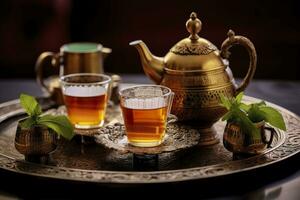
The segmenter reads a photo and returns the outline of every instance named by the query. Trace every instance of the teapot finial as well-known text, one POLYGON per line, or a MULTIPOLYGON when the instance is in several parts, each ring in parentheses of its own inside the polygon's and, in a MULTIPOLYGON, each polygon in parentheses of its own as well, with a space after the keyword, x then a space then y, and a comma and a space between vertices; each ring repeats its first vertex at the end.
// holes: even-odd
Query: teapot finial
POLYGON ((200 32, 202 25, 201 21, 197 18, 197 14, 194 12, 193 11, 190 15, 190 19, 186 22, 186 27, 189 33, 191 34, 189 38, 192 40, 196 40, 199 39, 198 33, 200 32))
POLYGON ((190 17, 193 21, 194 20, 197 18, 197 14, 194 12, 193 11, 190 15, 190 17))
POLYGON ((230 29, 227 34, 228 37, 230 37, 228 38, 232 40, 234 38, 235 34, 235 32, 234 31, 230 29))

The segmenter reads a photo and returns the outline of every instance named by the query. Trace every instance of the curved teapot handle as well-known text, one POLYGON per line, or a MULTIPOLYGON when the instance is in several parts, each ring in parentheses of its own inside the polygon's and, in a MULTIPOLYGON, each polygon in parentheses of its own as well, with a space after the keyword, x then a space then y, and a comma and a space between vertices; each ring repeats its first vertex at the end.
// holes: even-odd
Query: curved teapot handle
POLYGON ((252 79, 256 69, 257 60, 257 56, 255 48, 253 44, 248 38, 241 36, 235 36, 235 33, 231 30, 229 30, 227 36, 228 34, 228 38, 222 43, 221 50, 221 57, 228 59, 230 55, 229 49, 233 46, 238 44, 241 45, 247 49, 250 59, 248 71, 242 83, 236 88, 235 95, 236 95, 245 89, 248 85, 252 79))
POLYGON ((51 62, 51 65, 55 67, 58 66, 58 54, 56 54, 52 52, 43 52, 38 58, 36 62, 35 68, 36 72, 36 79, 37 83, 41 86, 42 89, 50 94, 51 94, 51 92, 48 86, 45 84, 44 79, 43 69, 45 68, 46 61, 48 58, 51 62))

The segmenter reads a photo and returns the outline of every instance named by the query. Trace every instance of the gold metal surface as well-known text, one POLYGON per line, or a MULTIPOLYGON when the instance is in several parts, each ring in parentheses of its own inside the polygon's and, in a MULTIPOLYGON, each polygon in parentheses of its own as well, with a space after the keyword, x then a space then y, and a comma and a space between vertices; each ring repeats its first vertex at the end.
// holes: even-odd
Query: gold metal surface
POLYGON ((178 119, 184 123, 191 124, 203 131, 200 144, 203 145, 214 144, 218 142, 215 132, 211 126, 223 115, 225 110, 219 104, 221 94, 229 97, 234 96, 239 92, 245 89, 253 77, 256 67, 256 51, 251 41, 243 36, 235 36, 233 31, 229 29, 228 37, 223 43, 220 51, 209 41, 198 36, 201 29, 202 23, 197 17, 196 13, 192 12, 186 24, 186 27, 191 36, 180 41, 172 47, 165 57, 158 57, 153 55, 149 50, 144 42, 140 40, 131 42, 130 45, 135 46, 139 53, 144 71, 148 76, 158 84, 164 85, 172 89, 175 93, 175 95, 172 109, 172 113, 178 117, 178 119), (230 47, 239 43, 248 50, 250 61, 248 72, 241 85, 237 86, 232 76, 232 73, 228 65, 229 51, 230 47))
POLYGON ((154 81, 158 84, 160 83, 163 77, 164 71, 163 67, 164 65, 164 59, 160 57, 155 57, 157 56, 152 55, 148 48, 144 42, 140 40, 138 40, 130 43, 130 45, 135 46, 137 49, 140 55, 140 60, 141 58, 142 65, 147 76, 148 76, 154 81))
POLYGON ((25 155, 25 159, 30 156, 46 156, 57 148, 57 135, 51 130, 45 127, 42 127, 38 126, 28 129, 21 128, 20 124, 18 124, 16 133, 15 138, 15 147, 21 154, 25 155))
POLYGON ((230 151, 234 153, 256 154, 259 154, 272 144, 274 136, 275 130, 275 129, 269 127, 265 127, 265 121, 261 121, 261 122, 255 124, 258 129, 259 129, 260 133, 260 137, 261 138, 257 139, 252 138, 251 134, 243 132, 241 128, 238 124, 232 123, 227 123, 224 130, 223 139, 223 143, 225 148, 230 151), (266 130, 270 130, 267 132, 271 135, 268 138, 266 130))

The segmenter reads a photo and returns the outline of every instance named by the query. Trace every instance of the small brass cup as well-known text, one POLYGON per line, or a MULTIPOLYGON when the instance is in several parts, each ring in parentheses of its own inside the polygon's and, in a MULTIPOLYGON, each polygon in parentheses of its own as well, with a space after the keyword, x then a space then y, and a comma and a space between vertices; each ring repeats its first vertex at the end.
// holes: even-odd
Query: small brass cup
POLYGON ((253 155, 258 154, 265 150, 265 149, 271 145, 274 137, 275 129, 265 127, 265 121, 262 121, 254 124, 259 129, 261 138, 257 139, 254 139, 250 134, 243 132, 241 128, 238 124, 229 122, 227 123, 224 131, 223 140, 224 147, 235 154, 240 153, 253 155), (270 136, 268 140, 267 139, 266 129, 270 130, 270 136))
POLYGON ((48 157, 49 154, 55 150, 56 150, 57 146, 57 135, 52 130, 42 126, 35 126, 31 128, 27 129, 21 127, 19 122, 16 133, 15 140, 15 147, 18 151, 19 152, 25 156, 25 160, 28 161, 41 161, 48 157))

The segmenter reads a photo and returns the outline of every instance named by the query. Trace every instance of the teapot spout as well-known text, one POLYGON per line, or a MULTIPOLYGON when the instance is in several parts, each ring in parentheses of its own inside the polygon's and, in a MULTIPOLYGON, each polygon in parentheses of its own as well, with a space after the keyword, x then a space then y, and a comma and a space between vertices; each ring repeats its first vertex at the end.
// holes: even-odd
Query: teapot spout
POLYGON ((129 43, 129 45, 136 47, 140 56, 140 57, 144 71, 148 77, 149 76, 156 84, 160 84, 162 80, 163 77, 164 59, 163 57, 159 57, 152 55, 145 43, 141 40, 137 40, 129 43))

